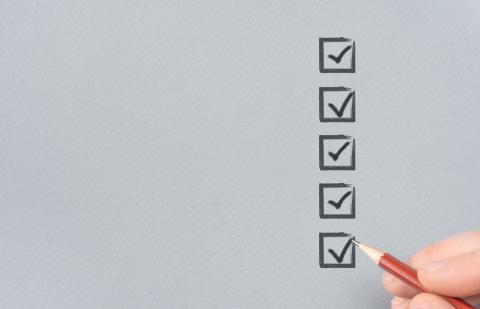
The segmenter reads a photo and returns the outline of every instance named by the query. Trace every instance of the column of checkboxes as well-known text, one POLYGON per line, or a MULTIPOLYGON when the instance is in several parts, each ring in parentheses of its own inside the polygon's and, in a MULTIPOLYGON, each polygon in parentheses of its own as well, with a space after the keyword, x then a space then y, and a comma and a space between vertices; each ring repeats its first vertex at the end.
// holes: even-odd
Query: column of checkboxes
MULTIPOLYGON (((352 123, 356 121, 355 98, 355 90, 343 85, 332 87, 319 87, 319 117, 321 123, 352 123)), ((335 135, 319 135, 319 166, 321 171, 351 171, 356 169, 355 148, 355 138, 346 135, 339 134, 335 135)), ((356 215, 355 202, 355 188, 352 184, 340 183, 319 183, 319 211, 321 219, 354 219, 356 215)), ((345 38, 320 38, 320 73, 355 73, 355 41, 345 38)), ((320 268, 355 268, 355 248, 352 244, 350 235, 342 232, 319 233, 320 268)))

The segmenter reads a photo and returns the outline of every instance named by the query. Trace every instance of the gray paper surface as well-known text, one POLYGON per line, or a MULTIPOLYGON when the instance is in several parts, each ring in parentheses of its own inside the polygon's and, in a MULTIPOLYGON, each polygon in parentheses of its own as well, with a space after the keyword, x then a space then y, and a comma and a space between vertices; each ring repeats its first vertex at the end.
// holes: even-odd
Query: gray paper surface
POLYGON ((388 308, 389 295, 381 287, 381 272, 357 251, 356 269, 319 268, 319 232, 345 232, 405 259, 428 243, 465 230, 479 228, 479 152, 480 112, 478 94, 480 78, 480 3, 473 1, 18 1, 0 0, 0 308, 388 308), (356 171, 319 171, 319 134, 346 134, 356 139, 356 171), (319 219, 319 184, 323 182, 354 184, 356 189, 356 219, 319 219), (356 73, 319 73, 319 37, 347 37, 356 41, 356 73), (356 121, 352 123, 319 123, 319 87, 349 87, 356 91, 356 121))

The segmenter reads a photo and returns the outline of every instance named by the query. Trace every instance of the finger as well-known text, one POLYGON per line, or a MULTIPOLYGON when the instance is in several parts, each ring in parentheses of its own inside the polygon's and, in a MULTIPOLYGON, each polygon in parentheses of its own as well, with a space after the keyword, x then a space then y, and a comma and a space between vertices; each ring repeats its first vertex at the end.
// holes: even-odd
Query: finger
POLYGON ((410 299, 406 298, 394 297, 391 301, 391 309, 408 309, 409 307, 410 299))
POLYGON ((480 294, 480 249, 454 257, 450 259, 430 263, 420 267, 418 271, 418 277, 421 283, 430 290, 440 294, 459 297, 466 297, 480 294))
MULTIPOLYGON (((446 239, 428 246, 421 250, 411 258, 409 263, 416 269, 420 266, 429 262, 441 260, 453 257, 460 254, 468 252, 480 247, 480 231, 471 231, 452 236, 446 239)), ((405 298, 411 298, 419 293, 400 280, 389 274, 385 273, 383 277, 383 285, 386 290, 393 295, 405 298)))
POLYGON ((435 295, 431 294, 421 293, 423 294, 419 294, 412 299, 410 303, 410 309, 454 309, 454 307, 447 302, 441 298, 435 295))
POLYGON ((458 255, 480 249, 480 231, 471 231, 452 236, 443 240, 430 245, 421 250, 410 259, 410 263, 415 269, 422 265, 430 262, 448 259, 458 255))
POLYGON ((386 290, 391 294, 398 297, 403 298, 411 298, 417 294, 418 294, 418 291, 417 291, 406 284, 389 273, 385 272, 383 276, 383 285, 386 290))
MULTIPOLYGON (((383 278, 383 284, 386 290, 390 293, 396 296, 392 300, 392 308, 398 308, 393 306, 394 304, 399 305, 401 300, 408 300, 420 293, 406 284, 389 273, 384 273, 383 278)), ((475 296, 468 297, 464 299, 469 303, 475 305, 480 303, 480 294, 475 296)), ((397 309, 403 308, 401 306, 397 309)))

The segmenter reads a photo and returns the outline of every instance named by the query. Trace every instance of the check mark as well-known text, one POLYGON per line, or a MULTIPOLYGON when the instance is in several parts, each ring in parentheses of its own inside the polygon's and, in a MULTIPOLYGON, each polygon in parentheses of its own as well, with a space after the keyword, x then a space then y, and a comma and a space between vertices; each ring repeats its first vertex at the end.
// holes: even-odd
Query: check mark
POLYGON ((335 161, 337 161, 342 152, 350 145, 350 142, 345 142, 340 149, 334 153, 335 152, 328 152, 328 155, 335 161))
POLYGON ((330 204, 337 209, 341 209, 340 208, 347 197, 351 195, 352 193, 352 191, 348 191, 337 201, 339 202, 335 202, 331 200, 328 201, 329 205, 330 204))
POLYGON ((343 102, 339 109, 337 109, 335 105, 332 103, 328 103, 328 105, 339 118, 341 118, 343 115, 347 105, 351 98, 353 97, 354 93, 355 92, 350 92, 343 102))
POLYGON ((342 50, 338 56, 336 56, 329 54, 328 57, 329 58, 336 62, 338 65, 342 59, 346 52, 352 48, 352 45, 349 45, 342 50))
POLYGON ((350 238, 347 243, 342 250, 340 254, 341 255, 337 255, 335 251, 332 249, 328 249, 328 251, 332 256, 338 263, 342 263, 344 259, 349 247, 352 242, 350 238))

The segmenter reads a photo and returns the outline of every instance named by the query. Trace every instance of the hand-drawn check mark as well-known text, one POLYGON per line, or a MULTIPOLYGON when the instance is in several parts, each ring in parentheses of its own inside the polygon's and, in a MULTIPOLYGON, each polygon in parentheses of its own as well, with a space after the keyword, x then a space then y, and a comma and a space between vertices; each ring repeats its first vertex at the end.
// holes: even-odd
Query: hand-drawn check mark
POLYGON ((353 97, 354 93, 355 92, 350 92, 343 102, 339 109, 337 109, 335 105, 332 103, 328 103, 328 105, 339 118, 341 118, 343 115, 347 105, 351 98, 353 97))
POLYGON ((341 62, 342 59, 346 52, 352 48, 352 45, 349 45, 342 50, 338 56, 336 56, 329 54, 328 57, 337 63, 337 64, 341 62))
POLYGON ((349 146, 350 142, 345 142, 339 150, 334 153, 335 152, 328 152, 328 155, 335 161, 337 161, 342 152, 349 146))
POLYGON ((340 208, 347 197, 351 195, 352 193, 352 191, 348 191, 337 201, 339 202, 335 202, 331 200, 328 201, 329 205, 330 204, 337 209, 341 209, 340 208))
POLYGON ((352 242, 350 238, 347 243, 342 250, 340 254, 341 255, 337 255, 335 251, 332 249, 328 249, 328 251, 332 256, 338 263, 342 263, 344 259, 349 247, 352 242))

